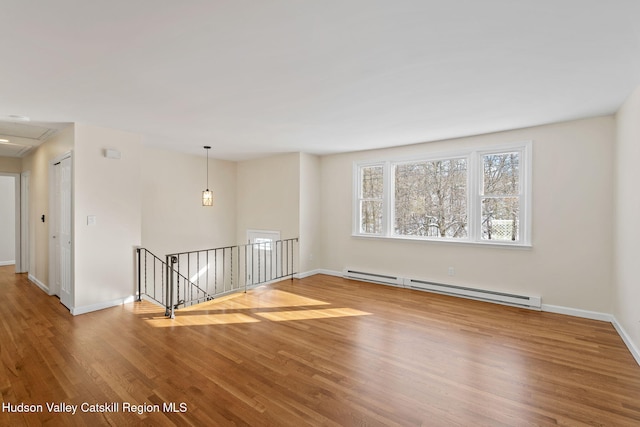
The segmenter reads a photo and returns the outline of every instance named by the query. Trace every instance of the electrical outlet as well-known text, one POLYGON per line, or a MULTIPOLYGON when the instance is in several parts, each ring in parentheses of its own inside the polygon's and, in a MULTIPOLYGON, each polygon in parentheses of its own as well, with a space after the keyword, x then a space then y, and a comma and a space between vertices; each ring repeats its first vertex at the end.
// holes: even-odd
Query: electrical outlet
POLYGON ((448 270, 448 275, 451 276, 455 276, 455 268, 453 267, 449 267, 448 270))

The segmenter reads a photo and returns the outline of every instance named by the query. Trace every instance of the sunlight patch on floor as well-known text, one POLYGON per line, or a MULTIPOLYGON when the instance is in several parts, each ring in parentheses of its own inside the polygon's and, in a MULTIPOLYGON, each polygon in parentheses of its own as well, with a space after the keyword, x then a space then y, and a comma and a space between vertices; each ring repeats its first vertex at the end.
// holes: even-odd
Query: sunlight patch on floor
POLYGON ((217 298, 211 301, 179 310, 182 311, 199 310, 212 309, 250 309, 270 308, 293 307, 328 305, 329 303, 319 300, 305 297, 281 290, 267 289, 258 289, 245 293, 238 293, 217 298))
POLYGON ((145 320, 150 326, 159 327, 199 326, 256 323, 263 321, 290 321, 333 318, 371 315, 371 313, 349 308, 317 308, 331 304, 321 300, 301 296, 291 292, 265 287, 260 287, 252 290, 247 293, 237 293, 223 296, 207 302, 176 310, 176 319, 168 319, 157 312, 157 307, 147 313, 141 310, 135 310, 141 314, 154 314, 145 320))
POLYGON ((285 311, 261 313, 255 313, 256 315, 271 321, 280 321, 303 320, 326 318, 346 317, 355 316, 371 315, 371 313, 361 311, 349 308, 333 308, 331 309, 319 309, 301 310, 285 311))
POLYGON ((260 322, 260 320, 241 313, 232 313, 226 314, 208 314, 198 315, 180 316, 175 319, 159 318, 147 320, 147 323, 155 327, 195 326, 214 325, 239 324, 242 323, 255 323, 260 322))
POLYGON ((246 307, 257 308, 299 307, 325 305, 330 305, 327 302, 297 295, 286 291, 278 290, 270 290, 267 292, 259 292, 247 294, 247 300, 242 301, 249 305, 246 307))

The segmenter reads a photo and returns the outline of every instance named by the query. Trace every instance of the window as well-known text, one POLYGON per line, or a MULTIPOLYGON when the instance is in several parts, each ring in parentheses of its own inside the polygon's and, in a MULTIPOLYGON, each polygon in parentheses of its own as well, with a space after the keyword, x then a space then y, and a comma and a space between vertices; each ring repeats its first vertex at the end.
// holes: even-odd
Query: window
POLYGON ((414 162, 395 165, 394 220, 394 234, 401 236, 417 236, 463 238, 467 236, 467 158, 414 162))
POLYGON ((527 142, 482 150, 459 152, 444 156, 437 156, 404 160, 390 160, 355 164, 354 171, 355 185, 354 234, 363 236, 520 245, 530 245, 530 177, 531 142, 527 142))
POLYGON ((481 195, 481 202, 482 240, 519 241, 521 195, 520 186, 520 152, 515 152, 487 154, 482 156, 483 180, 481 195))
POLYGON ((359 168, 359 187, 358 191, 359 217, 359 232, 363 234, 382 234, 383 216, 384 174, 382 165, 372 165, 359 168))

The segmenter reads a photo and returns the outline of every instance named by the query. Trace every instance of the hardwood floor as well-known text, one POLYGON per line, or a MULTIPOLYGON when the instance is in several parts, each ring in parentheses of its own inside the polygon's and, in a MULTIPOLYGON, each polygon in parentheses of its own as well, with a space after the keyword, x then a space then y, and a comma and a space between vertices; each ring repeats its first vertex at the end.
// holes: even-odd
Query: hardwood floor
POLYGON ((11 267, 0 267, 0 391, 2 398, 1 426, 74 425, 150 426, 199 425, 301 426, 306 425, 347 426, 478 426, 575 425, 640 426, 640 369, 611 324, 324 276, 283 282, 179 311, 175 320, 164 318, 162 309, 144 301, 74 317, 55 298, 48 296, 11 267), (51 412, 46 403, 78 404, 75 415, 51 412), (34 413, 10 412, 20 404, 33 405, 34 413), (163 406, 175 402, 175 413, 163 406))

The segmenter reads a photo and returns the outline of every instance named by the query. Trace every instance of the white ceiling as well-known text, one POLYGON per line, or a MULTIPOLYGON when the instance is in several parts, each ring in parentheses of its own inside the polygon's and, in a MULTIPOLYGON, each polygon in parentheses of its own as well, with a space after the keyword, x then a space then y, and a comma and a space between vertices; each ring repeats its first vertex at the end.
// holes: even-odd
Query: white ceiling
POLYGON ((204 155, 203 145, 213 145, 212 158, 243 159, 279 152, 302 151, 321 154, 423 142, 613 113, 640 82, 640 0, 268 0, 114 0, 110 1, 60 0, 53 2, 3 0, 0 81, 0 116, 23 115, 42 122, 78 122, 142 133, 148 144, 204 155))

